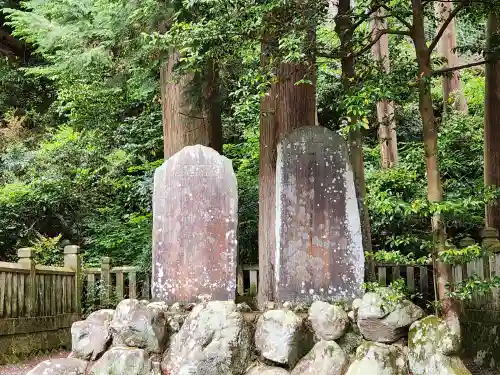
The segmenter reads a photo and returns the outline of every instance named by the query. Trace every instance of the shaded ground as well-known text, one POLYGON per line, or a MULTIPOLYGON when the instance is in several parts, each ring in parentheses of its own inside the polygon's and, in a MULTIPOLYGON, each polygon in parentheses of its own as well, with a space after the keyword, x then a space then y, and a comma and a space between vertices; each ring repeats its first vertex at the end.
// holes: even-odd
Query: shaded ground
MULTIPOLYGON (((38 364, 43 361, 53 358, 63 358, 68 356, 69 352, 61 351, 63 352, 57 352, 44 356, 37 357, 25 362, 9 365, 0 366, 0 375, 24 375, 38 364)), ((500 372, 482 368, 478 366, 471 360, 464 360, 464 362, 473 375, 500 375, 500 372)))
POLYGON ((34 358, 27 361, 16 364, 0 366, 0 375, 24 375, 38 364, 43 361, 53 358, 63 358, 68 356, 70 352, 61 351, 63 352, 55 352, 47 355, 34 358))
POLYGON ((469 360, 465 359, 464 362, 468 369, 471 371, 472 375, 500 375, 500 372, 498 371, 487 369, 482 368, 475 364, 473 360, 469 360))

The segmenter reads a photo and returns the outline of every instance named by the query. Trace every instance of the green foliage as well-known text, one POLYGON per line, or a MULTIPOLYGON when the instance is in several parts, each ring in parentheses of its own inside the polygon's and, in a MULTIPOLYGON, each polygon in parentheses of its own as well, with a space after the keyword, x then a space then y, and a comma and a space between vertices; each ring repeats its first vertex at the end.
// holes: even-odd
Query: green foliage
POLYGON ((425 166, 423 162, 423 147, 420 140, 398 142, 400 157, 399 166, 385 171, 379 168, 379 145, 366 149, 367 161, 366 179, 368 192, 366 200, 371 214, 374 244, 374 250, 398 251, 402 254, 414 253, 417 258, 425 255, 429 252, 431 241, 430 234, 430 216, 437 211, 442 213, 448 229, 449 235, 457 240, 468 235, 477 236, 477 231, 483 224, 484 204, 496 195, 483 188, 482 160, 483 154, 483 120, 478 117, 453 114, 443 119, 439 134, 439 144, 440 166, 443 183, 443 189, 446 193, 443 202, 439 204, 430 204, 426 197, 426 183, 425 166))
MULTIPOLYGON (((239 221, 238 240, 242 263, 257 263, 259 136, 260 100, 276 77, 275 68, 281 63, 309 63, 307 56, 313 51, 316 56, 318 117, 321 124, 344 134, 352 127, 361 128, 364 134, 367 193, 366 201, 371 215, 375 261, 399 264, 427 264, 432 241, 430 234, 430 215, 442 212, 452 243, 465 236, 476 236, 483 223, 484 203, 498 196, 498 192, 483 188, 483 158, 484 74, 481 68, 460 73, 471 115, 450 114, 442 117, 441 88, 438 76, 429 81, 439 117, 439 160, 445 200, 438 204, 428 202, 420 115, 416 86, 419 73, 412 43, 403 35, 390 35, 391 74, 387 74, 364 47, 370 38, 370 27, 366 12, 372 1, 357 2, 350 16, 356 27, 349 46, 355 53, 355 75, 347 86, 342 84, 339 54, 340 40, 326 13, 327 1, 302 2, 226 0, 177 2, 108 0, 26 0, 17 8, 5 12, 14 35, 28 42, 35 57, 24 63, 0 59, 0 245, 5 259, 14 256, 16 247, 37 243, 39 260, 58 264, 55 239, 66 239, 83 247, 87 264, 98 265, 101 256, 111 256, 116 264, 140 265, 145 272, 150 268, 151 236, 151 205, 153 170, 162 163, 162 113, 159 101, 159 69, 170 50, 177 49, 181 57, 176 72, 194 74, 192 90, 199 96, 200 80, 208 62, 218 66, 220 79, 218 100, 222 103, 225 155, 232 159, 239 185, 239 221), (381 100, 394 101, 398 135, 399 163, 396 168, 381 171, 374 103, 381 100), (265 47, 269 62, 261 67, 261 40, 269 42, 265 47), (311 27, 316 27, 316 44, 309 39, 311 27)), ((485 14, 483 5, 464 11, 457 20, 459 52, 468 57, 483 47, 485 14)), ((412 16, 406 1, 392 1, 387 4, 399 17, 388 17, 388 27, 399 29, 412 16)), ((441 255, 445 262, 454 263, 479 256, 477 247, 457 250, 452 247, 441 255)), ((426 20, 428 40, 435 35, 433 10, 426 20)), ((396 297, 403 293, 401 286, 394 285, 396 297)), ((297 84, 311 81, 308 73, 297 84)), ((433 55, 433 66, 443 63, 433 55)))
POLYGON ((33 249, 33 257, 34 261, 38 264, 56 266, 63 266, 63 250, 60 245, 61 235, 52 238, 48 237, 38 234, 37 238, 30 244, 33 249))
POLYGON ((399 279, 390 283, 389 287, 381 287, 377 282, 372 282, 364 283, 363 287, 365 292, 372 292, 376 293, 381 297, 383 302, 382 307, 385 311, 392 311, 401 302, 406 299, 410 299, 415 298, 415 295, 411 295, 408 290, 404 280, 403 279, 399 279))
POLYGON ((474 297, 478 297, 486 295, 490 293, 493 288, 500 288, 500 277, 496 276, 486 280, 480 278, 476 275, 477 276, 470 277, 457 284, 453 284, 453 290, 450 291, 448 286, 448 290, 447 294, 452 298, 459 300, 470 300, 474 297))
POLYGON ((381 250, 373 253, 369 252, 365 253, 365 257, 368 259, 372 259, 376 262, 385 264, 406 265, 427 265, 431 263, 430 256, 424 256, 417 259, 413 253, 403 254, 399 251, 387 251, 381 250))

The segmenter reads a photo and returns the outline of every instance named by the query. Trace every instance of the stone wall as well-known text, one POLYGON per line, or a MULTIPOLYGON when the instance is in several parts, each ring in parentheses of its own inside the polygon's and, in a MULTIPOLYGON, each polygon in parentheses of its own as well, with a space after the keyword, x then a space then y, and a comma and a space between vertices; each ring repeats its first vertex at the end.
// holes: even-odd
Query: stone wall
POLYGON ((390 299, 390 290, 382 288, 376 293, 369 293, 349 304, 315 301, 311 305, 284 303, 282 307, 270 304, 264 312, 253 312, 244 304, 237 305, 229 301, 213 301, 196 304, 176 303, 170 306, 163 303, 132 300, 123 300, 115 310, 101 310, 92 314, 84 321, 74 323, 72 329, 72 353, 70 358, 42 363, 26 375, 41 375, 55 368, 62 374, 121 375, 259 375, 407 375, 411 372, 415 375, 471 375, 456 355, 460 349, 460 333, 456 325, 447 323, 434 316, 424 317, 424 312, 410 301, 390 299))
POLYGON ((462 314, 461 321, 463 340, 464 355, 468 358, 473 359, 476 364, 483 367, 487 367, 493 369, 500 369, 500 311, 491 309, 481 309, 465 309, 462 314))
POLYGON ((0 365, 3 365, 15 362, 19 360, 33 356, 43 352, 59 349, 69 350, 71 347, 71 337, 70 328, 68 328, 24 334, 3 336, 0 336, 0 365))
POLYGON ((15 360, 25 358, 43 351, 48 351, 61 348, 71 348, 71 334, 70 329, 73 323, 80 319, 79 314, 63 314, 61 315, 46 317, 22 318, 0 320, 0 365, 10 363, 15 360))

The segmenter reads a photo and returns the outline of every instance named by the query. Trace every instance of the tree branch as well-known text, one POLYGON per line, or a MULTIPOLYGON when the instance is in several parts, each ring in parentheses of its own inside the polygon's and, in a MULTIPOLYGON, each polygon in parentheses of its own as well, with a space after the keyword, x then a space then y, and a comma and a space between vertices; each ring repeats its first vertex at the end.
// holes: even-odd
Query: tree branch
POLYGON ((357 56, 361 55, 365 53, 371 49, 381 38, 384 35, 389 34, 394 35, 398 35, 411 36, 411 34, 409 30, 404 30, 386 29, 382 29, 377 31, 377 33, 375 37, 371 42, 356 53, 354 54, 357 56))
POLYGON ((476 62, 462 65, 453 67, 445 68, 437 70, 433 70, 431 74, 432 76, 441 75, 458 70, 483 65, 490 62, 498 61, 498 59, 490 59, 486 60, 483 60, 476 62))
POLYGON ((382 5, 382 8, 389 12, 387 15, 395 18, 400 22, 406 27, 409 29, 407 30, 412 30, 413 26, 407 21, 403 18, 397 15, 392 13, 390 8, 388 6, 384 5, 382 5))
POLYGON ((356 30, 360 25, 371 17, 371 15, 372 15, 377 12, 380 7, 384 7, 383 6, 382 4, 376 4, 366 13, 361 16, 360 20, 349 27, 349 30, 352 31, 356 30))
POLYGON ((448 16, 447 18, 441 26, 441 27, 432 41, 428 48, 428 52, 430 56, 431 55, 433 50, 435 49, 439 41, 443 35, 450 23, 451 23, 458 13, 458 12, 464 8, 466 4, 466 0, 462 0, 453 10, 448 16))

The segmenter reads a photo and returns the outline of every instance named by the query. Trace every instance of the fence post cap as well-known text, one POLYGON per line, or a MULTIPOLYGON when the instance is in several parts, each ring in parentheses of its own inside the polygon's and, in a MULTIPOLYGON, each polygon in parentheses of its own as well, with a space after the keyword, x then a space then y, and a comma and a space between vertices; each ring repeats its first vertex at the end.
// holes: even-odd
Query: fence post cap
POLYGON ((76 245, 68 245, 64 247, 64 254, 79 254, 80 252, 80 247, 76 245))
POLYGON ((470 237, 466 237, 462 239, 461 239, 459 244, 460 244, 461 247, 466 247, 474 245, 476 243, 474 239, 470 237))
POLYGON ((482 238, 497 238, 498 236, 498 231, 496 228, 486 227, 481 230, 480 234, 482 238))
POLYGON ((495 254, 500 253, 500 243, 496 243, 496 244, 491 245, 488 249, 490 253, 495 254))
POLYGON ((17 253, 19 258, 23 259, 28 258, 32 258, 33 254, 33 248, 20 248, 17 253))
POLYGON ((101 263, 106 264, 110 264, 111 262, 111 258, 109 257, 102 257, 101 259, 101 263))

